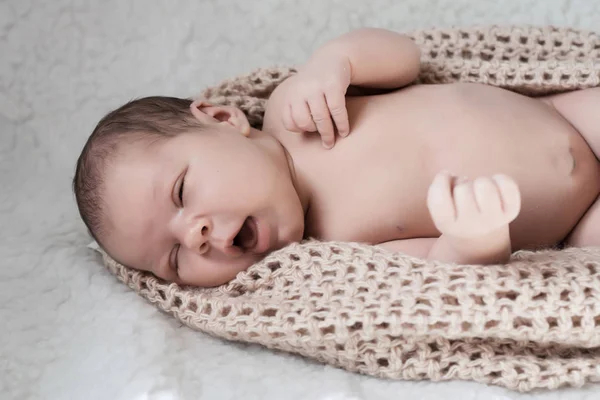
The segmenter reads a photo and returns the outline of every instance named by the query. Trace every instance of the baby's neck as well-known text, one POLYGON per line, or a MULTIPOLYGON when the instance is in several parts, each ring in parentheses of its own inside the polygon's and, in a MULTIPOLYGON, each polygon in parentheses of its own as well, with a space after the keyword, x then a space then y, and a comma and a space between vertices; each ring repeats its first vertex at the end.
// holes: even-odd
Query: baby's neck
POLYGON ((281 168, 285 168, 289 175, 301 203, 304 215, 306 216, 310 202, 310 187, 306 179, 300 174, 296 170, 293 158, 282 142, 278 140, 275 136, 263 131, 251 129, 251 135, 267 152, 281 168))

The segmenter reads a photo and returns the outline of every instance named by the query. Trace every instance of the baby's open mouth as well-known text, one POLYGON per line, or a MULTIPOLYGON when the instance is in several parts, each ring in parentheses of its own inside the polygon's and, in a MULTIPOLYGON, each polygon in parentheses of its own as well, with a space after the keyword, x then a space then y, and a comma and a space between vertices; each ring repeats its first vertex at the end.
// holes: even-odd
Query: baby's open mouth
POLYGON ((233 245, 238 247, 246 251, 253 249, 256 245, 258 239, 256 222, 253 217, 248 217, 244 222, 241 227, 239 232, 234 238, 233 245))

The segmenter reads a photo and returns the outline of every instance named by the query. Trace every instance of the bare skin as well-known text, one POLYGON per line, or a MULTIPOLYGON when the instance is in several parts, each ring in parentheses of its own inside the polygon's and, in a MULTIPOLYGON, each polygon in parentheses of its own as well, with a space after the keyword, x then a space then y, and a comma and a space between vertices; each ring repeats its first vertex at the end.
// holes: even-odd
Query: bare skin
POLYGON ((317 187, 307 217, 305 236, 329 240, 346 240, 379 244, 388 249, 440 261, 487 264, 507 261, 512 251, 553 246, 567 239, 567 245, 600 245, 597 205, 592 206, 600 190, 600 129, 594 112, 600 105, 600 88, 538 99, 534 99, 489 86, 469 84, 414 86, 377 96, 347 97, 345 111, 334 93, 348 84, 384 88, 409 83, 418 73, 418 56, 413 43, 377 30, 369 30, 360 34, 352 33, 327 45, 311 59, 298 75, 283 83, 272 96, 267 108, 264 130, 274 135, 290 151, 298 173, 317 187), (331 151, 320 149, 318 137, 305 133, 317 130, 326 148, 332 148, 334 125, 342 137, 331 151), (389 69, 399 58, 404 68, 389 69), (348 67, 343 68, 341 59, 348 60, 348 67), (325 111, 319 96, 326 98, 325 111), (330 79, 336 70, 340 79, 330 79), (585 228, 577 226, 580 220, 586 224, 585 228))
POLYGON ((337 142, 332 150, 323 150, 318 137, 289 133, 270 115, 264 128, 275 135, 291 153, 298 173, 317 185, 307 218, 305 235, 328 240, 346 240, 379 244, 388 249, 430 259, 468 263, 505 262, 512 251, 553 246, 565 239, 596 198, 600 189, 600 168, 594 155, 582 137, 569 122, 547 103, 488 86, 469 84, 439 86, 417 86, 379 96, 348 98, 347 105, 351 134, 337 142), (443 170, 467 179, 457 184, 443 170), (460 218, 444 220, 445 216, 453 216, 452 207, 459 209, 460 218), (479 189, 479 205, 473 199, 479 189), (491 210, 487 217, 480 211, 491 210), (505 175, 491 179, 496 173, 505 175))
POLYGON ((204 124, 205 132, 186 134, 139 150, 122 149, 128 153, 107 170, 105 199, 112 229, 102 245, 112 256, 123 263, 181 284, 212 287, 226 282, 267 254, 301 238, 363 242, 424 259, 467 264, 506 263, 514 250, 543 248, 563 243, 574 246, 600 246, 600 161, 600 118, 600 88, 534 99, 489 86, 474 84, 410 85, 419 73, 419 49, 407 36, 378 29, 365 29, 349 33, 320 47, 296 75, 283 82, 268 100, 262 132, 250 128, 242 112, 234 108, 210 105, 200 100, 193 103, 190 112, 204 124), (369 95, 365 88, 385 89, 385 94, 369 95))

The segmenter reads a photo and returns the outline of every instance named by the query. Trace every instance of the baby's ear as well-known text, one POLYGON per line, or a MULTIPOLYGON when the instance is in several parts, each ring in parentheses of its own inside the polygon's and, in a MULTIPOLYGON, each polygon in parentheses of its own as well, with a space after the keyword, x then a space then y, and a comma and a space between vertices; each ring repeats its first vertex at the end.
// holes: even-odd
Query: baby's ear
POLYGON ((203 100, 195 100, 190 107, 191 111, 195 118, 204 123, 214 123, 216 121, 223 123, 228 123, 240 131, 246 138, 250 133, 250 125, 244 113, 238 108, 231 106, 225 106, 213 105, 203 100))

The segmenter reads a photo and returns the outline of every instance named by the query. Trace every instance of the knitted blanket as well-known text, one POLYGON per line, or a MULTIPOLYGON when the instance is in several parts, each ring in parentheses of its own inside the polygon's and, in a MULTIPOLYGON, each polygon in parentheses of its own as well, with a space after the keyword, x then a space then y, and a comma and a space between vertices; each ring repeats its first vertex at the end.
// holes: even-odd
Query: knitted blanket
MULTIPOLYGON (((427 262, 367 245, 309 240, 274 252, 224 286, 211 289, 186 288, 164 282, 147 273, 132 270, 104 255, 104 263, 119 279, 157 307, 194 329, 229 340, 248 342, 301 355, 351 371, 385 378, 415 380, 472 380, 522 391, 582 384, 600 380, 600 248, 516 252, 508 265, 468 266, 427 262)), ((418 31, 411 34, 422 49, 421 83, 478 82, 504 87, 531 96, 600 85, 600 35, 565 28, 495 27, 418 31)), ((295 70, 288 68, 267 68, 227 81, 202 93, 214 103, 236 105, 246 112, 253 126, 260 127, 265 104, 272 90, 295 70)))

